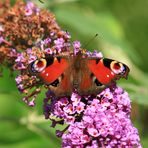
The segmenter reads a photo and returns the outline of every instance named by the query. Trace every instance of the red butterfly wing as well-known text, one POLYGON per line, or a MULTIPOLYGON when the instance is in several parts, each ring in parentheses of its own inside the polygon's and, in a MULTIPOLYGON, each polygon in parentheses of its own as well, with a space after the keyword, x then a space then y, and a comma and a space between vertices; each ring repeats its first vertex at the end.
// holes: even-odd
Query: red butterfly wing
POLYGON ((59 62, 55 57, 54 60, 52 64, 46 67, 43 71, 39 73, 39 76, 43 79, 45 83, 49 84, 55 81, 68 67, 68 63, 67 59, 61 58, 59 62))
POLYGON ((104 58, 106 59, 94 59, 88 60, 88 67, 90 70, 95 76, 100 83, 106 85, 108 84, 117 78, 123 77, 127 77, 129 70, 129 69, 125 64, 118 62, 114 60, 108 59, 104 58))

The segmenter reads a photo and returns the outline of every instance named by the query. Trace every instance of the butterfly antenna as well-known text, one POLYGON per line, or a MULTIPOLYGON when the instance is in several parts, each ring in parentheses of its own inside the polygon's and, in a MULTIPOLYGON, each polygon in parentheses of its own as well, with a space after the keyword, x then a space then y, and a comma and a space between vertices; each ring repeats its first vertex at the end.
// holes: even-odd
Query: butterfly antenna
POLYGON ((98 35, 99 34, 94 34, 96 35, 91 38, 91 40, 90 38, 88 42, 85 43, 87 44, 84 44, 82 48, 84 48, 84 49, 95 39, 98 35))

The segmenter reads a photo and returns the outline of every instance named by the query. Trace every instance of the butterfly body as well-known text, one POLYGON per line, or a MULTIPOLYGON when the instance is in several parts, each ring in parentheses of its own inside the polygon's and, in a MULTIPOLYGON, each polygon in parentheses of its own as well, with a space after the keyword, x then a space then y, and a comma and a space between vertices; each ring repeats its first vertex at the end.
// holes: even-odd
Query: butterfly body
POLYGON ((77 91, 80 95, 84 95, 97 94, 117 79, 123 77, 127 78, 128 72, 129 72, 129 68, 124 64, 120 62, 118 62, 114 60, 103 58, 99 58, 95 57, 95 58, 88 57, 83 54, 80 51, 77 55, 57 56, 48 56, 42 59, 37 60, 31 63, 29 67, 30 67, 29 70, 31 74, 35 75, 40 78, 45 85, 58 97, 63 96, 70 96, 73 91, 77 91))

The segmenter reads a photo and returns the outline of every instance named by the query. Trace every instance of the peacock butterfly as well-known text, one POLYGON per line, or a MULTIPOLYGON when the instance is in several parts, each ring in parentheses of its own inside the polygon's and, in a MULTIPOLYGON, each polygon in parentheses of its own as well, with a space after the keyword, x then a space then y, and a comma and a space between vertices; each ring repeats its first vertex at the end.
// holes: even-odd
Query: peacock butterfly
POLYGON ((75 90, 81 95, 97 94, 98 93, 108 86, 113 82, 122 77, 127 78, 129 71, 129 67, 124 64, 115 60, 104 58, 93 57, 89 57, 82 53, 83 52, 79 52, 75 55, 74 54, 70 55, 65 55, 60 56, 60 55, 56 56, 50 55, 43 57, 45 58, 38 59, 33 62, 29 65, 29 73, 32 75, 36 75, 50 90, 54 92, 54 94, 58 97, 63 96, 67 96, 71 95, 72 91, 75 90))

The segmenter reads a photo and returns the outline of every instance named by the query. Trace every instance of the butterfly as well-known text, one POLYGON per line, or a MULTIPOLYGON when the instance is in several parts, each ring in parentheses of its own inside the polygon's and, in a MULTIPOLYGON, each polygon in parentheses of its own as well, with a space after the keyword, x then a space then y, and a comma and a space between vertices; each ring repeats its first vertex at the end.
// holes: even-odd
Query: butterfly
POLYGON ((48 55, 43 58, 38 59, 32 62, 29 66, 29 74, 34 75, 39 78, 42 82, 44 84, 58 97, 65 96, 70 96, 75 89, 77 91, 79 95, 86 95, 97 94, 115 81, 123 77, 123 78, 127 78, 129 71, 129 67, 124 64, 115 60, 110 59, 106 58, 91 57, 85 56, 82 52, 78 52, 78 54, 74 55, 59 56, 48 55))

